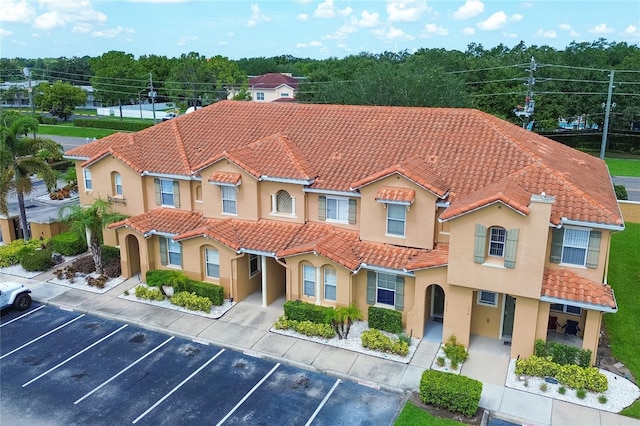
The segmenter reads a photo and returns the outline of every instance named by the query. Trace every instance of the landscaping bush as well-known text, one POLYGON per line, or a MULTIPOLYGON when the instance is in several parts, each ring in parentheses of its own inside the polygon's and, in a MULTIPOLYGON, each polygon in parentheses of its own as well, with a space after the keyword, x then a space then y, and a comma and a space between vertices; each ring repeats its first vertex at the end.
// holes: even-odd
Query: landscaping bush
POLYGON ((119 264, 120 260, 120 249, 117 247, 102 245, 101 248, 101 258, 102 262, 106 265, 117 261, 119 264))
POLYGON ((81 236, 74 232, 65 232, 54 236, 51 240, 54 252, 60 253, 66 256, 74 256, 83 253, 87 251, 87 244, 81 236))
POLYGON ((131 131, 133 132, 142 130, 149 127, 153 125, 153 123, 132 122, 124 121, 111 121, 107 120, 85 119, 74 119, 73 123, 75 127, 82 127, 106 129, 117 130, 131 131))
POLYGON ((173 287, 175 293, 181 292, 194 293, 199 296, 209 299, 212 304, 216 306, 222 305, 224 301, 224 289, 222 286, 190 279, 188 276, 181 271, 167 270, 151 270, 146 273, 146 279, 147 285, 154 287, 167 286, 173 287))
POLYGON ((594 367, 585 368, 574 364, 561 365, 552 361, 551 356, 544 358, 533 355, 526 359, 520 359, 516 361, 516 366, 515 373, 518 375, 525 375, 541 377, 554 377, 562 384, 574 389, 578 389, 582 388, 596 392, 603 392, 607 390, 608 386, 607 377, 594 367))
POLYGON ((628 200, 628 194, 625 186, 623 185, 614 185, 614 189, 616 196, 617 200, 628 200))
POLYGON ((32 239, 26 242, 22 238, 5 245, 0 246, 0 267, 6 267, 20 263, 20 256, 23 251, 42 247, 47 245, 47 240, 32 239))
POLYGON ((281 330, 291 329, 301 334, 309 336, 317 336, 327 338, 331 338, 335 336, 335 331, 330 324, 320 323, 315 323, 309 320, 301 321, 288 319, 286 315, 280 317, 278 321, 274 324, 274 328, 281 330))
POLYGON ((40 249, 31 249, 21 251, 20 264, 26 271, 46 271, 55 265, 52 259, 52 251, 50 248, 40 249))
POLYGON ((57 125, 58 121, 56 117, 38 115, 38 116, 35 117, 39 124, 52 125, 57 125))
POLYGON ((328 307, 324 307, 298 300, 294 301, 287 301, 284 305, 284 312, 286 317, 292 320, 301 321, 310 321, 316 323, 327 323, 329 317, 328 312, 334 308, 328 307))
POLYGON ((453 368, 458 365, 464 362, 468 357, 468 353, 465 348, 464 345, 457 343, 457 339, 455 335, 451 335, 448 340, 445 344, 443 350, 446 356, 451 362, 453 368))
POLYGON ((467 377, 435 370, 425 370, 420 381, 420 396, 422 401, 427 404, 431 404, 472 417, 477 413, 482 390, 482 382, 467 377))
MULTIPOLYGON (((184 283, 190 279, 181 271, 171 270, 149 270, 146 274, 146 283, 150 286, 157 287, 164 286, 168 286, 179 287, 183 283, 184 283)), ((180 291, 177 287, 175 291, 180 291)))
POLYGON ((210 312, 212 304, 210 300, 206 297, 196 295, 195 293, 191 293, 184 291, 178 292, 171 296, 170 301, 172 304, 183 307, 190 310, 195 310, 207 312, 210 312))
POLYGON ((369 327, 394 333, 399 333, 403 331, 402 324, 402 313, 398 311, 372 306, 368 307, 368 323, 369 327))
POLYGON ((392 338, 384 334, 379 329, 371 329, 362 333, 361 340, 363 347, 378 351, 406 356, 408 354, 409 346, 407 342, 396 338, 392 338))
POLYGON ((589 350, 585 350, 571 346, 555 342, 545 342, 538 338, 535 343, 534 352, 536 356, 544 358, 550 356, 552 361, 562 365, 575 364, 585 368, 589 367, 591 363, 591 358, 592 352, 589 350))
POLYGON ((76 272, 80 273, 89 274, 95 272, 95 264, 93 260, 92 256, 89 255, 78 258, 72 262, 72 269, 76 272))
POLYGON ((104 274, 105 275, 110 278, 117 278, 121 276, 122 275, 121 268, 121 263, 118 261, 112 261, 112 262, 103 266, 103 270, 104 274))
POLYGON ((135 296, 138 298, 147 300, 158 301, 163 301, 165 298, 161 291, 157 288, 151 288, 144 286, 137 286, 135 290, 135 296))

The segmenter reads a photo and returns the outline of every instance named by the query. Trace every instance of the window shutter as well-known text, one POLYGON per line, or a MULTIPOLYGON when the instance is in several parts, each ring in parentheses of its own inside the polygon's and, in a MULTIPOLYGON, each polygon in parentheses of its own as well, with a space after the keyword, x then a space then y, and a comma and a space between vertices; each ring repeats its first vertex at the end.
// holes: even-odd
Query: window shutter
POLYGON ((322 221, 326 220, 326 196, 319 196, 318 203, 318 218, 321 222, 322 221))
POLYGON ((482 264, 485 260, 486 236, 487 228, 480 224, 476 224, 475 235, 474 258, 474 262, 482 264))
POLYGON ((349 224, 356 224, 356 211, 357 203, 355 199, 349 199, 349 205, 348 220, 349 224))
POLYGON ((552 231, 552 235, 551 252, 549 260, 552 263, 561 263, 564 232, 564 228, 554 228, 552 231))
POLYGON ((601 242, 601 231, 591 231, 590 234, 589 243, 587 252, 586 267, 589 268, 597 268, 598 264, 599 249, 601 242))
POLYGON ((160 245, 160 250, 161 264, 163 265, 167 265, 167 242, 166 238, 159 237, 159 241, 160 245))
POLYGON ((402 276, 396 276, 396 281, 395 304, 395 310, 402 311, 404 307, 404 292, 405 278, 402 276))
POLYGON ((376 273, 372 271, 367 271, 367 304, 371 305, 375 304, 376 300, 376 273))
POLYGON ((160 205, 162 204, 161 195, 161 188, 160 181, 158 178, 154 178, 155 199, 155 201, 156 205, 160 205))
POLYGON ((173 191, 174 205, 176 208, 180 208, 180 198, 179 181, 174 180, 173 183, 173 191))
POLYGON ((517 245, 518 241, 519 229, 515 228, 507 231, 505 249, 505 259, 504 266, 507 268, 515 268, 516 260, 517 245))

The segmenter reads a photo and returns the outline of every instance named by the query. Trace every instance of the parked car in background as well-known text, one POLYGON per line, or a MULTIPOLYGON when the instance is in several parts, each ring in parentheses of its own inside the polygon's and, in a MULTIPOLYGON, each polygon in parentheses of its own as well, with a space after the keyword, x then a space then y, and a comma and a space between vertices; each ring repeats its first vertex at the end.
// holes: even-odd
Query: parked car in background
POLYGON ((165 115, 162 119, 162 121, 167 121, 177 117, 178 115, 178 114, 174 112, 170 112, 166 114, 165 115))
POLYGON ((4 282, 0 284, 0 309, 2 309, 13 306, 15 309, 20 311, 28 309, 31 305, 32 300, 30 295, 31 291, 28 288, 21 284, 13 282, 4 282))

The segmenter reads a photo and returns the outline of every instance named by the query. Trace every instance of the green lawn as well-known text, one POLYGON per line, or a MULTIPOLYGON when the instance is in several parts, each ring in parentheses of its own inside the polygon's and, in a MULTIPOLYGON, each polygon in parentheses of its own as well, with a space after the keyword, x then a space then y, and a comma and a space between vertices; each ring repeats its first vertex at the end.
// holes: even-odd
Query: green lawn
POLYGON ((605 161, 609 168, 610 174, 613 176, 625 176, 640 177, 640 159, 628 159, 606 158, 605 161))
POLYGON ((452 420, 435 417, 408 401, 399 415, 394 425, 397 426, 415 426, 419 425, 438 426, 459 426, 464 424, 452 420))
MULTIPOLYGON (((611 244, 610 263, 608 275, 608 282, 613 288, 618 305, 618 312, 614 314, 608 314, 604 316, 605 325, 609 335, 613 355, 628 367, 636 379, 640 380, 640 331, 640 264, 639 260, 640 246, 640 224, 627 223, 624 231, 613 235, 611 244)), ((640 401, 636 401, 631 407, 624 410, 622 414, 640 419, 640 401)))
POLYGON ((62 136, 89 138, 101 138, 117 132, 118 131, 107 129, 74 127, 72 123, 62 123, 57 125, 46 125, 42 124, 38 126, 38 134, 45 136, 47 135, 62 136))

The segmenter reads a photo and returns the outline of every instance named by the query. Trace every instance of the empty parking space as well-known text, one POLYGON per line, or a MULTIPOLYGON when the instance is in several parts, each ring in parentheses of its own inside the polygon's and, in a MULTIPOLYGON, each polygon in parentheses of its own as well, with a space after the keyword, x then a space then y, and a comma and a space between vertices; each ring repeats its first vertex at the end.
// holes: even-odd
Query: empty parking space
POLYGON ((146 425, 187 423, 226 424, 391 424, 402 401, 402 396, 365 387, 357 384, 217 347, 198 343, 106 319, 34 305, 30 313, 3 315, 0 324, 0 357, 1 391, 0 411, 7 424, 142 424, 146 425))

